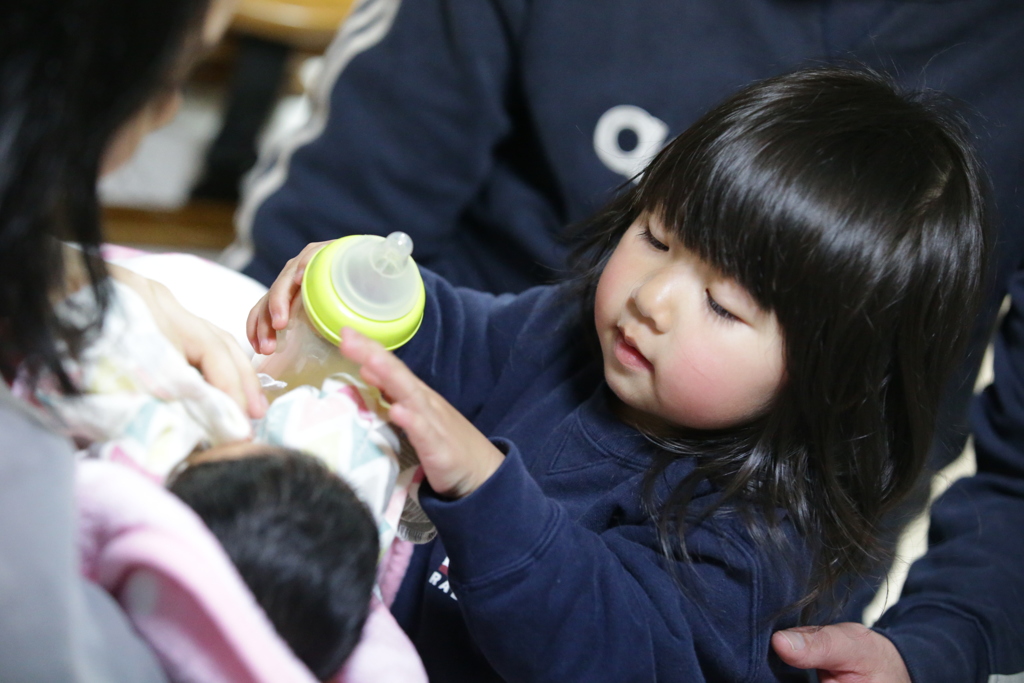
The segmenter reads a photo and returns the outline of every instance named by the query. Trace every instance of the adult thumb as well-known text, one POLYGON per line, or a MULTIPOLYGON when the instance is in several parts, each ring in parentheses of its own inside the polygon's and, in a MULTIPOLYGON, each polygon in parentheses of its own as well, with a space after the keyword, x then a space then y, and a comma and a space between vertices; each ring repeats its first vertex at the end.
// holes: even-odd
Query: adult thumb
POLYGON ((829 673, 829 680, 855 680, 876 683, 909 683, 910 679, 901 657, 890 640, 860 624, 848 622, 824 627, 802 627, 776 632, 772 638, 772 646, 781 659, 792 666, 802 669, 816 669, 829 673))

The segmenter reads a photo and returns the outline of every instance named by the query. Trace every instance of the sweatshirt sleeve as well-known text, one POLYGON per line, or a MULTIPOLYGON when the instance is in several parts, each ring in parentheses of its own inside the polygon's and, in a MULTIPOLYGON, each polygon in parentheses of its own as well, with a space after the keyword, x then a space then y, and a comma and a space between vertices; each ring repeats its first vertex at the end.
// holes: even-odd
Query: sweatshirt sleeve
POLYGON ((507 681, 610 682, 688 681, 776 681, 767 647, 776 615, 797 597, 793 572, 777 571, 737 529, 703 523, 688 536, 689 562, 666 567, 652 523, 644 511, 625 512, 621 524, 598 534, 573 521, 559 503, 546 496, 525 468, 516 447, 503 439, 494 442, 508 454, 500 469, 472 495, 450 502, 421 489, 421 503, 441 532, 450 561, 448 575, 467 626, 491 666, 507 681))
POLYGON ((536 287, 520 294, 494 295, 451 285, 444 279, 424 269, 423 274, 426 291, 426 305, 422 325, 411 341, 396 354, 422 379, 470 420, 475 420, 485 403, 493 403, 493 392, 498 381, 502 382, 502 401, 513 402, 518 392, 527 390, 533 384, 533 373, 556 359, 567 357, 565 344, 582 342, 582 335, 558 335, 552 326, 573 325, 579 320, 578 307, 563 287, 546 286, 536 287), (525 338, 539 334, 552 343, 540 344, 525 338))
POLYGON ((81 577, 78 570, 73 502, 74 457, 67 443, 38 425, 19 411, 10 410, 0 402, 0 517, 0 667, 0 679, 6 683, 55 683, 94 682, 156 683, 166 680, 153 653, 139 638, 113 599, 97 586, 81 577))
POLYGON ((900 652, 915 683, 985 683, 998 674, 1015 678, 1024 675, 1024 466, 1024 310, 1024 276, 1018 275, 1010 290, 1014 302, 1003 321, 995 341, 994 381, 973 405, 971 418, 978 473, 954 483, 932 506, 928 552, 912 566, 899 601, 878 621, 876 628, 892 640, 900 652))
MULTIPOLYGON (((452 252, 469 253, 467 245, 457 243, 456 226, 493 168, 493 150, 512 128, 506 105, 513 69, 514 42, 522 14, 519 0, 480 0, 476 2, 449 2, 445 0, 366 0, 358 3, 325 56, 322 82, 313 91, 313 111, 308 124, 262 159, 238 217, 241 231, 250 230, 256 252, 245 272, 268 285, 290 258, 307 243, 354 234, 382 234, 401 229, 414 239, 417 261, 432 268, 451 261, 452 252)), ((466 262, 461 268, 472 270, 477 264, 466 262)))

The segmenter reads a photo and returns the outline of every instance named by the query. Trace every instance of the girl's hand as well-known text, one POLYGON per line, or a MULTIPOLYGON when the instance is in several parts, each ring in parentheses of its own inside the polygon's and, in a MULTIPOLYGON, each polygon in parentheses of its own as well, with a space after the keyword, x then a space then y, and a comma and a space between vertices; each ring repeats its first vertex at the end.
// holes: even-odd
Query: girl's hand
POLYGON ((265 414, 267 402, 247 356, 232 336, 204 319, 192 314, 181 305, 166 286, 139 275, 130 270, 107 263, 111 276, 132 288, 145 301, 162 333, 185 357, 190 364, 199 370, 207 382, 228 394, 251 418, 260 418, 265 414))
POLYGON ((404 363, 378 343, 349 328, 341 330, 342 339, 340 347, 343 354, 361 365, 362 378, 382 391, 391 404, 390 420, 405 431, 417 453, 425 475, 431 486, 439 495, 450 498, 461 498, 473 492, 496 471, 504 459, 504 455, 455 408, 412 373, 404 363))
POLYGON ((248 340, 257 353, 267 355, 273 353, 276 348, 276 332, 285 328, 289 322, 292 302, 299 293, 305 268, 314 255, 332 241, 310 243, 295 257, 288 261, 268 291, 251 310, 247 320, 246 329, 248 340))

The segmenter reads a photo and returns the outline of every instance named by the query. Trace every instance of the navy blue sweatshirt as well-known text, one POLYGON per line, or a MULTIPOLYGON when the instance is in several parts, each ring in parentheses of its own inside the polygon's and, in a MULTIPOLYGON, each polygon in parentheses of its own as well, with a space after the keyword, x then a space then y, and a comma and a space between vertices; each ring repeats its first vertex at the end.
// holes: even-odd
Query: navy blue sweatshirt
MULTIPOLYGON (((795 623, 792 617, 780 621, 776 614, 802 595, 807 562, 802 545, 794 538, 788 553, 754 544, 737 514, 720 514, 694 528, 686 538, 692 562, 675 564, 675 577, 661 551, 654 521, 644 506, 641 485, 655 446, 611 414, 612 395, 603 380, 599 357, 588 351, 578 303, 563 287, 538 287, 518 296, 497 297, 454 287, 427 274, 428 303, 423 327, 401 355, 411 368, 467 416, 507 454, 502 466, 477 491, 458 501, 443 500, 425 488, 420 502, 439 530, 439 540, 417 554, 394 609, 417 646, 433 681, 683 682, 788 680, 783 673, 774 673, 769 641, 773 629, 795 623)), ((692 503, 698 509, 716 499, 715 489, 704 483, 692 503)), ((693 468, 685 459, 669 469, 664 482, 676 482, 693 468)))

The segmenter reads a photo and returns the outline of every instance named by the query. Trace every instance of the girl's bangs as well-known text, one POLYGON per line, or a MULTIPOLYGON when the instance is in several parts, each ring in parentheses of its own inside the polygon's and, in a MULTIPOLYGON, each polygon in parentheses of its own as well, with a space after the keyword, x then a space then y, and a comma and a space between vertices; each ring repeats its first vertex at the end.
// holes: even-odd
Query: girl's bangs
MULTIPOLYGON (((764 197, 779 193, 759 186, 779 183, 768 178, 771 174, 758 171, 759 162, 750 156, 731 153, 710 163, 706 151, 704 155, 685 149, 675 149, 673 163, 653 162, 637 190, 637 213, 650 212, 689 249, 727 276, 736 279, 766 311, 772 308, 772 283, 778 282, 777 267, 779 220, 772 217, 783 207, 767 207, 764 197)), ((676 143, 687 142, 681 137, 676 143)))

